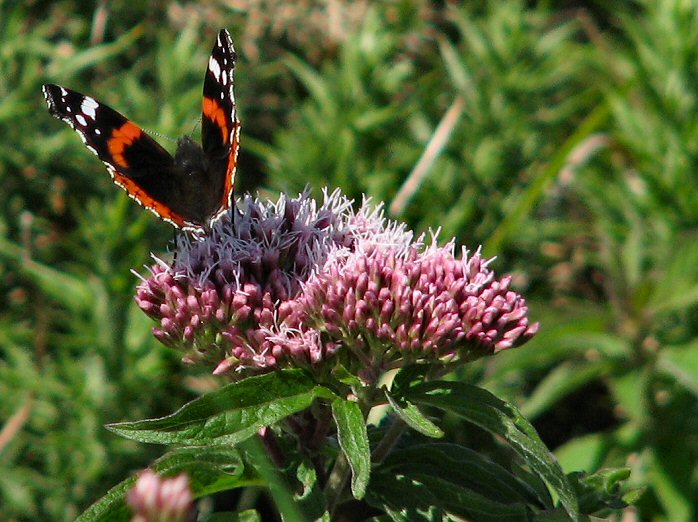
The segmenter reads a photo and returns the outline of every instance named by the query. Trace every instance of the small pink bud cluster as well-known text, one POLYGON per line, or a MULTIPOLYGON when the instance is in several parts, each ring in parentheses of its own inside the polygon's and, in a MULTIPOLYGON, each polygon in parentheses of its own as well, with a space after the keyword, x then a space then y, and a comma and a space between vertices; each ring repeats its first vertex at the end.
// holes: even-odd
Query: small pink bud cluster
POLYGON ((525 300, 509 288, 511 277, 497 281, 478 253, 468 259, 466 251, 461 259, 455 259, 451 244, 444 248, 430 247, 424 253, 414 247, 404 254, 391 249, 378 249, 353 256, 344 262, 331 263, 305 287, 302 309, 315 328, 325 332, 334 342, 373 360, 380 355, 389 365, 428 360, 452 360, 458 356, 492 353, 524 343, 534 335, 538 328, 537 324, 529 325, 525 300))
POLYGON ((525 300, 510 288, 511 278, 496 279, 478 252, 469 258, 464 250, 460 260, 454 256, 454 244, 426 247, 403 226, 384 218, 381 207, 372 207, 367 200, 356 213, 340 191, 325 195, 320 207, 305 193, 294 199, 283 196, 276 204, 247 198, 232 218, 220 220, 207 236, 182 241, 172 267, 161 261, 151 269, 152 275, 138 287, 136 299, 140 307, 160 324, 153 332, 163 343, 185 351, 185 361, 211 363, 218 374, 233 370, 243 373, 258 373, 285 366, 328 369, 339 354, 343 365, 361 373, 422 361, 459 362, 520 345, 536 334, 538 324, 529 324, 525 300))
POLYGON ((190 519, 194 509, 192 492, 189 486, 188 477, 184 474, 171 478, 163 478, 149 469, 141 472, 134 486, 127 494, 127 503, 133 514, 131 522, 184 522, 190 519))

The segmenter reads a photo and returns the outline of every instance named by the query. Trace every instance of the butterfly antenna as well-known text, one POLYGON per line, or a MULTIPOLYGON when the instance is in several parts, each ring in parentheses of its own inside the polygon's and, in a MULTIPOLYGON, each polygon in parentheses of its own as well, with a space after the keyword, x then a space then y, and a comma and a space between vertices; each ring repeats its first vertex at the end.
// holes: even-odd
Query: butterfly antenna
POLYGON ((174 139, 169 136, 162 134, 152 130, 144 129, 147 134, 161 139, 167 141, 171 143, 177 143, 177 140, 174 139))
POLYGON ((202 117, 203 116, 199 116, 190 134, 192 136, 194 136, 196 131, 201 127, 202 117))

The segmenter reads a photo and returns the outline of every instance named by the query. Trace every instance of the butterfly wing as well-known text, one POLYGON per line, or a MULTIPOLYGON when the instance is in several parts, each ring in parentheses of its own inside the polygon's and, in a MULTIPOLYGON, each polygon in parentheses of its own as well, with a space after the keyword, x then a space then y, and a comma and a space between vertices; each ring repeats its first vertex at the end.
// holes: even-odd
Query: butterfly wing
POLYGON ((211 218, 211 222, 233 206, 234 179, 238 155, 240 125, 237 117, 234 93, 234 69, 237 58, 229 32, 225 29, 220 31, 210 57, 203 88, 202 135, 202 146, 209 165, 208 171, 210 184, 214 187, 222 187, 220 205, 211 218))
POLYGON ((168 152, 134 123, 118 112, 98 101, 75 91, 53 84, 45 84, 42 89, 51 114, 63 120, 77 132, 85 144, 106 166, 114 182, 126 191, 131 198, 166 221, 180 228, 198 230, 202 227, 186 215, 185 209, 179 205, 178 189, 174 184, 173 170, 174 160, 168 152))

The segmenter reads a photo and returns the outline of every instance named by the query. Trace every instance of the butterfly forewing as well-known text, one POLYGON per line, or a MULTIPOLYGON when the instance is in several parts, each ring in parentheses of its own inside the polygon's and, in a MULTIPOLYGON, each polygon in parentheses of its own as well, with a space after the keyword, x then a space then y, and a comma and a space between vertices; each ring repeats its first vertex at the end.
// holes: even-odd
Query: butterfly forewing
POLYGON ((211 163, 210 177, 213 183, 222 183, 223 191, 218 214, 230 208, 232 204, 234 181, 239 143, 239 122, 237 117, 234 93, 234 70, 237 56, 230 36, 227 30, 221 30, 210 56, 203 89, 202 132, 202 143, 205 155, 211 163))
POLYGON ((43 87, 50 113, 66 122, 78 133, 85 144, 106 166, 115 183, 127 191, 130 196, 143 206, 162 218, 180 227, 188 226, 189 222, 174 202, 173 195, 176 190, 171 174, 174 164, 172 156, 137 125, 114 109, 90 97, 70 89, 53 84, 48 84, 43 87))

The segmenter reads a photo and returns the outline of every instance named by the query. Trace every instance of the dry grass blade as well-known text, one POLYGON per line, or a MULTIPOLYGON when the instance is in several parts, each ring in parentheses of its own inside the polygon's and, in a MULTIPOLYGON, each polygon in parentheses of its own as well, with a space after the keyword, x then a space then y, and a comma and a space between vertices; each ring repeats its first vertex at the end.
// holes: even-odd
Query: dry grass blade
POLYGON ((435 130, 421 157, 407 178, 390 206, 390 213, 395 216, 401 215, 410 200, 424 180, 432 165, 447 143, 464 110, 464 99, 458 95, 454 100, 435 130))

